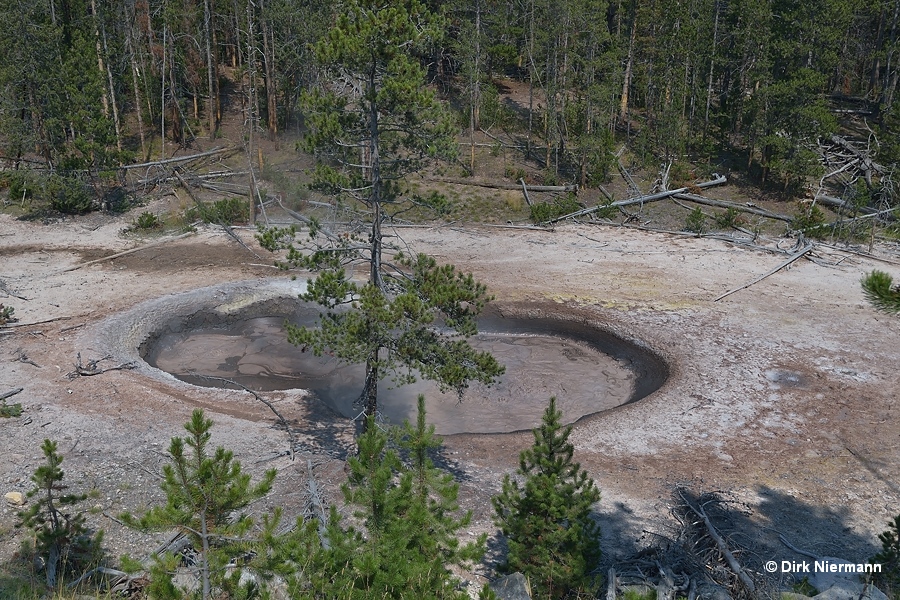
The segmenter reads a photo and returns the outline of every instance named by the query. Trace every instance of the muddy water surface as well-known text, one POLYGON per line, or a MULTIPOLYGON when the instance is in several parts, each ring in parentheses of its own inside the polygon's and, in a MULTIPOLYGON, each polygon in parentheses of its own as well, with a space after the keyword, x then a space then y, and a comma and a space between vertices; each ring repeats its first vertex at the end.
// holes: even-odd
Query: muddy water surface
MULTIPOLYGON (((566 423, 626 403, 634 396, 637 376, 628 358, 616 358, 602 351, 590 340, 554 335, 542 328, 529 333, 528 326, 504 324, 502 318, 487 324, 473 342, 478 349, 490 351, 507 368, 504 376, 493 386, 473 384, 460 400, 455 393, 442 393, 432 382, 422 381, 398 387, 388 378, 379 383, 380 410, 391 422, 400 423, 406 418, 414 420, 415 398, 425 393, 429 420, 441 434, 506 432, 533 428, 538 424, 550 396, 556 396, 566 423)), ((252 389, 267 390, 300 388, 309 389, 337 413, 345 417, 356 416, 362 408, 353 404, 363 386, 364 368, 360 365, 348 365, 329 357, 316 357, 288 343, 280 317, 261 317, 235 322, 225 328, 209 328, 161 335, 147 357, 149 363, 187 382, 203 385, 221 385, 202 378, 208 376, 232 379, 252 389)))

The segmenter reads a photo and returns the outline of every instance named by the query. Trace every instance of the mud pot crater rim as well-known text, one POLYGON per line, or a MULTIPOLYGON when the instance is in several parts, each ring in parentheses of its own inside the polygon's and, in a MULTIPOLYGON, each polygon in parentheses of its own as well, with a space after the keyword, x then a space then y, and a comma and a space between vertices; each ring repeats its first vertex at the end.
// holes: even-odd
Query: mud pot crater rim
MULTIPOLYGON (((379 385, 380 409, 392 423, 414 418, 415 397, 425 394, 429 419, 440 434, 479 433, 505 433, 535 428, 550 396, 555 395, 568 423, 641 399, 659 389, 669 376, 668 363, 639 340, 628 339, 596 321, 590 314, 554 304, 495 304, 479 321, 480 333, 474 344, 495 353, 508 369, 497 386, 471 385, 460 403, 455 393, 441 393, 435 384, 425 381, 397 388, 387 379, 379 385)), ((125 313, 109 318, 96 334, 121 353, 140 360, 140 370, 176 385, 222 386, 221 382, 202 378, 208 376, 232 379, 256 390, 295 389, 310 390, 324 408, 344 417, 356 416, 360 409, 352 404, 362 386, 363 366, 342 364, 333 359, 314 357, 288 344, 282 326, 284 319, 300 324, 313 324, 319 315, 319 307, 296 300, 306 284, 302 282, 264 281, 211 287, 148 301, 125 313)))

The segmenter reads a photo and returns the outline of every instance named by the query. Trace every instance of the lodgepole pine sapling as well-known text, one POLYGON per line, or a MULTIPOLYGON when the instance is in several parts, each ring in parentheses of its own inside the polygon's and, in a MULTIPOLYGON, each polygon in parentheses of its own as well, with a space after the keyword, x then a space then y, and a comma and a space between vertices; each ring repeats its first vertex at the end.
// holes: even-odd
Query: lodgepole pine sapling
POLYGON ((600 493, 594 482, 573 458, 574 447, 568 440, 572 428, 561 424, 562 413, 556 407, 556 398, 551 398, 539 428, 534 430, 534 444, 520 454, 519 480, 504 476, 501 493, 493 499, 496 521, 508 543, 506 570, 510 572, 520 571, 529 578, 536 597, 561 598, 574 591, 591 588, 595 585, 591 574, 600 559, 599 527, 591 515, 592 506, 600 500, 600 493))
MULTIPOLYGON (((262 481, 251 486, 251 476, 243 471, 240 463, 234 459, 232 452, 220 446, 211 454, 208 447, 211 436, 212 420, 206 418, 202 409, 196 409, 184 427, 189 434, 185 437, 173 437, 169 446, 170 463, 164 466, 161 487, 166 495, 166 505, 152 508, 139 519, 129 514, 122 515, 121 519, 130 525, 143 530, 181 529, 190 537, 200 556, 199 576, 201 581, 203 600, 208 600, 214 582, 220 580, 225 565, 243 541, 254 522, 246 513, 234 514, 268 493, 271 489, 276 473, 274 469, 266 471, 262 481)), ((161 581, 161 589, 172 587, 161 581)))

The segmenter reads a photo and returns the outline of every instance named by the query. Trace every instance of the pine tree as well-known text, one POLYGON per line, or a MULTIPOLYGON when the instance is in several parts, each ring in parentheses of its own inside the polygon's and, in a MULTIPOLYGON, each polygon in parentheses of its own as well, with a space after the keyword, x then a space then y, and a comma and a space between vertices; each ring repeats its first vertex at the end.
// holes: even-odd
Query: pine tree
POLYGON ((883 271, 875 270, 862 278, 862 285, 865 296, 874 307, 885 312, 892 313, 900 313, 900 286, 894 286, 892 277, 883 271))
POLYGON ((212 455, 208 450, 212 420, 206 418, 201 409, 196 409, 185 426, 188 436, 172 438, 169 450, 172 463, 164 466, 162 487, 167 499, 165 506, 153 507, 138 520, 130 514, 121 515, 124 522, 144 530, 182 529, 192 540, 200 553, 200 573, 203 600, 210 597, 212 581, 222 579, 222 569, 237 546, 232 540, 245 536, 254 523, 248 515, 242 513, 235 518, 234 513, 270 492, 275 476, 275 469, 269 470, 258 484, 251 486, 251 476, 243 472, 240 462, 234 460, 232 452, 219 446, 212 455))
POLYGON ((41 447, 47 462, 37 468, 32 478, 35 488, 28 492, 27 497, 37 499, 28 510, 17 513, 20 520, 17 526, 26 526, 35 533, 35 551, 44 559, 45 576, 48 587, 55 588, 57 581, 65 575, 60 570, 82 568, 98 558, 102 539, 102 531, 92 535, 86 525, 84 513, 75 511, 75 507, 87 498, 86 494, 61 494, 68 487, 61 483, 65 475, 60 466, 64 459, 57 453, 57 443, 46 438, 41 447))
POLYGON ((343 527, 337 511, 333 509, 325 537, 328 544, 322 544, 315 523, 301 524, 285 543, 275 540, 279 553, 300 568, 300 573, 288 578, 294 597, 338 598, 366 600, 370 598, 463 599, 469 597, 457 588, 448 566, 480 559, 484 551, 484 537, 461 546, 456 535, 469 522, 470 513, 458 517, 457 486, 450 476, 435 467, 428 455, 440 445, 425 422, 424 399, 420 397, 417 423, 414 427, 407 423, 401 431, 399 444, 408 454, 410 465, 406 466, 391 442, 391 436, 376 426, 371 418, 365 433, 358 440, 359 454, 349 459, 350 476, 342 491, 346 503, 355 508, 354 517, 361 526, 343 527))
POLYGON ((878 583, 884 587, 890 596, 891 592, 900 592, 900 514, 889 523, 889 529, 878 535, 882 545, 882 550, 873 556, 869 561, 875 564, 880 564, 883 570, 882 574, 878 578, 878 583))
POLYGON ((576 590, 593 586, 591 574, 600 557, 598 524, 591 518, 591 508, 601 497, 593 481, 573 458, 574 447, 568 440, 572 426, 561 426, 561 411, 556 409, 556 398, 551 398, 540 427, 534 431, 534 445, 520 454, 520 466, 517 472, 522 479, 522 484, 508 475, 504 478, 501 494, 493 499, 497 524, 508 541, 507 571, 519 571, 528 576, 537 597, 561 598, 576 590))
POLYGON ((396 264, 385 263, 382 253, 399 249, 386 247, 382 230, 388 207, 403 197, 401 178, 419 170, 435 158, 455 156, 454 128, 446 110, 425 83, 425 71, 418 58, 441 36, 445 21, 417 0, 386 3, 356 0, 347 3, 334 26, 315 49, 328 81, 343 81, 310 92, 302 98, 308 130, 303 146, 318 157, 313 186, 341 200, 361 203, 371 212, 368 237, 337 235, 310 221, 309 240, 297 240, 295 228, 270 230, 259 235, 259 240, 269 250, 288 249, 285 266, 305 268, 319 272, 302 298, 322 304, 328 311, 318 328, 289 328, 290 341, 319 354, 327 352, 343 360, 367 364, 365 384, 360 397, 369 415, 376 414, 378 380, 392 373, 400 384, 414 380, 414 371, 462 394, 470 379, 490 383, 504 370, 489 354, 475 351, 464 339, 477 331, 475 317, 490 299, 484 286, 450 266, 440 266, 424 255, 413 256, 398 254, 396 264), (365 286, 351 281, 345 268, 355 264, 365 265, 369 275, 365 286), (334 310, 351 303, 353 310, 334 310), (439 318, 445 328, 434 327, 439 318))

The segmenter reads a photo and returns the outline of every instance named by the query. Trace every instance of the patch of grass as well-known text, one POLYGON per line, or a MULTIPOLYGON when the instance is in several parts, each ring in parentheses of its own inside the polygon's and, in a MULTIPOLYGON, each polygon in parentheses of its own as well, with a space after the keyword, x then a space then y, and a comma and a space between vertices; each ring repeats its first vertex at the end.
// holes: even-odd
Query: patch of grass
POLYGON ((806 596, 813 596, 817 594, 818 590, 811 585, 807 577, 803 577, 802 581, 796 583, 792 585, 792 591, 795 593, 802 594, 806 596))

